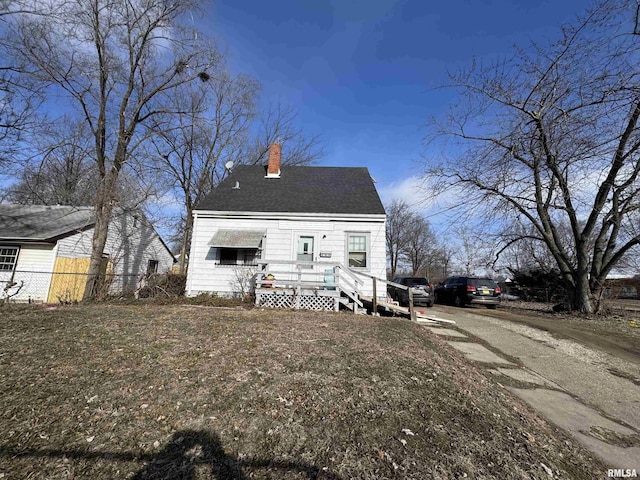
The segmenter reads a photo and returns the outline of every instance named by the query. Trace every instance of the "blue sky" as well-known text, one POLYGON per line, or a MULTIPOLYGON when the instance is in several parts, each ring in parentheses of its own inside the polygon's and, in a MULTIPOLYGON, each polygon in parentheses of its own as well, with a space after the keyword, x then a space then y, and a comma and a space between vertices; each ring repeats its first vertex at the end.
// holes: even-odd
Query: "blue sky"
POLYGON ((301 126, 310 133, 320 133, 326 146, 326 155, 320 164, 336 166, 367 166, 375 179, 383 202, 402 196, 414 204, 421 197, 409 190, 419 172, 421 154, 428 154, 423 144, 426 120, 431 116, 442 114, 449 103, 455 100, 452 93, 434 88, 446 83, 447 72, 468 66, 474 57, 486 60, 510 54, 515 44, 525 46, 533 41, 559 35, 559 26, 583 11, 587 3, 570 0, 561 2, 526 0, 440 1, 412 0, 217 0, 211 4, 201 26, 218 38, 228 52, 231 68, 236 72, 249 73, 262 82, 264 98, 289 103, 298 110, 301 126))

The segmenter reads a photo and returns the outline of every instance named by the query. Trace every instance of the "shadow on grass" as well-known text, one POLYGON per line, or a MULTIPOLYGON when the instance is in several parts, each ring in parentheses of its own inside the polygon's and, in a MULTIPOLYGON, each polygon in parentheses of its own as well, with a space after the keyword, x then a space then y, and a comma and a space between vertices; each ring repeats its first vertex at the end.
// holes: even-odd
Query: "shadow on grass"
POLYGON ((203 473, 201 468, 207 470, 211 478, 218 480, 244 480, 250 477, 244 471, 270 473, 276 478, 287 472, 304 473, 309 479, 340 480, 340 477, 311 464, 270 459, 239 459, 226 454, 216 434, 205 431, 186 430, 176 432, 163 450, 157 454, 135 454, 127 452, 111 452, 47 449, 22 450, 7 446, 0 446, 0 456, 13 458, 18 457, 50 457, 82 459, 100 459, 108 461, 148 461, 147 465, 141 469, 133 476, 131 480, 187 480, 196 479, 196 473, 203 473))
POLYGON ((203 464, 209 470, 212 477, 221 480, 243 480, 249 477, 243 473, 243 469, 284 473, 290 471, 304 473, 311 479, 339 480, 339 477, 310 464, 269 459, 238 459, 225 453, 217 436, 205 431, 182 431, 174 434, 171 440, 164 449, 151 460, 148 465, 131 478, 134 480, 195 479, 196 467, 203 464))

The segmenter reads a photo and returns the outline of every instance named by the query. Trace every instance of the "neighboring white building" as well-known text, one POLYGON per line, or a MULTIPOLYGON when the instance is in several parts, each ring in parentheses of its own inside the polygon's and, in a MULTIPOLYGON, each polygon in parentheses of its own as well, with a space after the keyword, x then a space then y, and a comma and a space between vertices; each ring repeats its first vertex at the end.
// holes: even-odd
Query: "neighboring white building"
MULTIPOLYGON (((321 262, 315 265, 301 267, 302 280, 309 279, 309 284, 324 280, 330 283, 333 279, 326 273, 336 267, 343 271, 349 269, 386 279, 385 211, 367 168, 280 166, 280 146, 275 144, 270 147, 269 166, 239 166, 199 204, 195 211, 187 283, 187 295, 196 295, 204 292, 227 296, 245 292, 247 279, 265 267, 262 262, 269 262, 269 272, 277 269, 296 273, 296 267, 285 262, 302 261, 321 262)), ((361 286, 363 295, 372 295, 371 282, 367 281, 361 286)), ((276 274, 276 287, 292 275, 276 274)), ((379 293, 383 295, 385 288, 381 284, 379 293)))
MULTIPOLYGON (((92 207, 22 205, 0 204, 0 296, 21 289, 11 300, 56 303, 60 301, 82 300, 88 267, 95 221, 92 207), (4 293, 6 285, 13 285, 4 293)), ((121 294, 134 290, 139 277, 147 273, 169 271, 175 260, 168 248, 142 213, 125 211, 117 208, 111 221, 104 253, 104 272, 110 294, 121 294)))

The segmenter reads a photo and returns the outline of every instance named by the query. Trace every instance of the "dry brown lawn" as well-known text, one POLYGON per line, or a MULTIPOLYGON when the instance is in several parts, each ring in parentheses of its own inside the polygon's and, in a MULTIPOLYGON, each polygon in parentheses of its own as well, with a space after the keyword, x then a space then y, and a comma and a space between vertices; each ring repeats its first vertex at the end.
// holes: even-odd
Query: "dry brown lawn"
POLYGON ((427 330, 405 320, 307 312, 245 310, 172 305, 115 305, 67 306, 48 311, 41 306, 3 306, 0 317, 0 478, 175 479, 350 479, 550 478, 545 467, 562 479, 588 479, 604 477, 604 466, 528 409, 427 330))

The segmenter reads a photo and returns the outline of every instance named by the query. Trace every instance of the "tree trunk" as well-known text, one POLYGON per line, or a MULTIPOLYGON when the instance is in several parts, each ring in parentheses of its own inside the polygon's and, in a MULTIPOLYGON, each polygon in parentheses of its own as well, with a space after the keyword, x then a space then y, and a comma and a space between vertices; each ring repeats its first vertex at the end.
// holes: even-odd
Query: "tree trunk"
POLYGON ((92 249, 83 300, 87 300, 95 297, 98 293, 100 277, 102 273, 103 259, 103 254, 107 238, 109 224, 113 208, 111 201, 109 182, 103 182, 99 188, 96 197, 95 213, 96 219, 92 241, 92 249))
POLYGON ((593 313, 601 313, 602 304, 602 299, 604 292, 604 288, 600 283, 595 286, 592 285, 590 292, 591 292, 592 305, 593 313))
POLYGON ((185 228, 183 236, 183 239, 180 256, 180 267, 179 271, 181 275, 185 274, 187 269, 186 264, 186 259, 187 249, 190 244, 191 233, 193 228, 193 222, 192 211, 189 207, 187 210, 187 215, 185 223, 185 228))
POLYGON ((591 291, 589 283, 588 273, 585 271, 580 274, 576 280, 575 285, 569 290, 569 294, 571 306, 571 309, 583 313, 589 314, 594 313, 594 305, 592 301, 591 291))
POLYGON ((103 263, 102 256, 107 240, 107 235, 109 231, 109 222, 113 208, 109 200, 101 201, 104 196, 104 192, 101 192, 95 209, 96 221, 93 231, 93 238, 91 242, 91 259, 89 262, 89 270, 87 273, 87 281, 84 291, 83 300, 87 300, 94 297, 99 293, 98 289, 100 277, 104 272, 102 270, 103 263))

